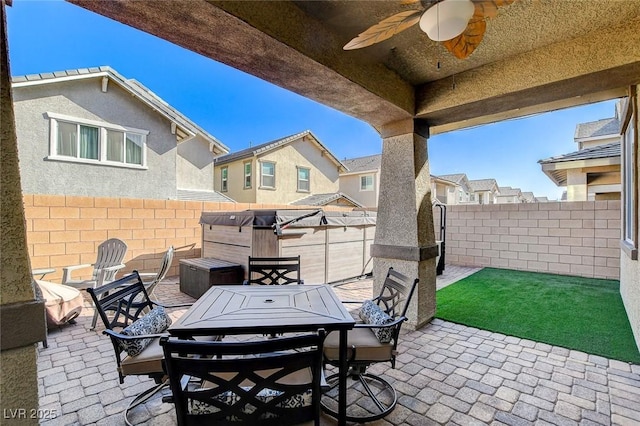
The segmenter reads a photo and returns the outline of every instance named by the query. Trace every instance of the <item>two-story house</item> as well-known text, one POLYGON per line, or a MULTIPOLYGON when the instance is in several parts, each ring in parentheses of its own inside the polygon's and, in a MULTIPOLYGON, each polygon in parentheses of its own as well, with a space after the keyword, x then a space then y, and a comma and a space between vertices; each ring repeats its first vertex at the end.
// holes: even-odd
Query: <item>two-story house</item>
POLYGON ((231 201, 214 191, 213 158, 228 152, 228 147, 168 104, 139 82, 124 77, 108 66, 15 77, 12 81, 13 95, 22 187, 25 194, 58 194, 84 196, 160 199, 195 199, 225 201, 231 201))
POLYGON ((457 174, 439 175, 438 177, 456 184, 456 186, 448 189, 450 193, 447 204, 468 204, 471 200, 471 195, 473 194, 473 190, 465 173, 459 173, 457 174))
POLYGON ((335 157, 310 130, 251 147, 216 158, 215 163, 216 185, 215 189, 238 202, 251 203, 313 205, 344 205, 360 207, 360 204, 339 192, 339 174, 347 170, 345 165, 335 157))
MULTIPOLYGON (((377 208, 379 195, 379 183, 382 157, 380 154, 372 155, 348 159, 343 160, 343 164, 347 167, 347 171, 340 173, 340 192, 345 195, 356 201, 363 206, 369 208, 377 208)), ((460 188, 459 184, 437 176, 431 175, 431 184, 432 200, 444 204, 456 204, 458 192, 460 188)))
POLYGON ((378 206, 380 172, 381 168, 381 154, 376 154, 357 158, 345 159, 343 163, 347 169, 339 175, 339 184, 340 192, 347 195, 365 207, 373 208, 378 206))
POLYGON ((431 184, 432 202, 449 205, 453 204, 457 204, 457 195, 461 189, 459 184, 437 176, 432 175, 430 176, 431 184))
POLYGON ((545 159, 538 161, 544 173, 558 186, 566 186, 566 193, 562 197, 568 201, 613 200, 621 199, 621 130, 620 113, 621 103, 617 102, 614 117, 586 123, 581 123, 576 126, 574 141, 579 149, 574 152, 545 159))
POLYGON ((499 195, 497 195, 496 200, 496 204, 520 203, 524 202, 524 197, 523 199, 521 188, 513 188, 509 186, 505 186, 503 187, 499 187, 499 195))
POLYGON ((470 195, 470 202, 477 204, 492 204, 496 203, 497 196, 499 195, 499 187, 497 181, 494 179, 481 179, 477 180, 469 180, 469 185, 472 191, 470 195))

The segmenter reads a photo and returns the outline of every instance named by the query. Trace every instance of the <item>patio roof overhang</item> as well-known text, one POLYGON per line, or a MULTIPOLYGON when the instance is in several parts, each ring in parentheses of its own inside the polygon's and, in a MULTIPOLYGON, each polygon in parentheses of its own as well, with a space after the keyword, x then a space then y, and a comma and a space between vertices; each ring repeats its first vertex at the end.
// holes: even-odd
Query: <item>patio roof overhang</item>
POLYGON ((621 160, 619 156, 614 157, 574 161, 570 161, 541 164, 542 170, 557 186, 567 186, 567 175, 569 170, 579 170, 587 174, 597 174, 617 172, 619 174, 620 170, 621 160))
POLYGON ((576 2, 545 0, 520 0, 500 9, 497 17, 488 20, 486 35, 474 54, 463 60, 457 59, 440 44, 428 39, 417 25, 381 43, 356 51, 345 51, 341 48, 355 36, 380 20, 404 10, 419 8, 421 3, 402 5, 398 2, 354 1, 311 2, 305 1, 250 2, 197 0, 185 2, 68 0, 73 3, 157 36, 366 121, 379 130, 392 123, 410 119, 424 120, 431 134, 625 95, 627 86, 640 80, 640 2, 629 0, 610 2, 591 0, 576 2))

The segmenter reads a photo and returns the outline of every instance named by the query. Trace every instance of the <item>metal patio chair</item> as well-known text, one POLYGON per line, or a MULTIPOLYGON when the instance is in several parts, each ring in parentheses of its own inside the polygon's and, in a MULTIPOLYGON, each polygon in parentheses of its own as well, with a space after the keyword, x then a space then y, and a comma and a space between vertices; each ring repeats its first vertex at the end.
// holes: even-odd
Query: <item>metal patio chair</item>
POLYGON ((312 422, 319 426, 320 410, 320 386, 322 374, 322 343, 325 333, 321 330, 316 334, 309 334, 263 341, 235 342, 201 342, 162 337, 160 344, 163 348, 174 403, 179 426, 212 424, 219 425, 247 424, 252 425, 289 425, 312 422))
MULTIPOLYGON (((347 338, 349 375, 354 381, 348 390, 347 413, 347 420, 360 423, 376 420, 384 417, 396 407, 397 395, 392 385, 381 377, 367 372, 367 368, 374 363, 389 362, 394 369, 401 326, 407 320, 406 312, 418 282, 417 278, 412 280, 390 267, 379 295, 372 300, 364 302, 360 310, 360 318, 364 321, 355 325, 354 329, 349 331, 347 338)), ((322 397, 321 405, 323 410, 337 418, 337 394, 338 374, 332 374, 326 378, 329 389, 322 397)), ((339 334, 331 331, 327 336, 324 345, 324 362, 337 367, 339 362, 339 334)))
POLYGON ((266 285, 305 284, 301 278, 300 259, 300 255, 289 257, 248 257, 248 279, 244 281, 245 285, 255 284, 266 285))

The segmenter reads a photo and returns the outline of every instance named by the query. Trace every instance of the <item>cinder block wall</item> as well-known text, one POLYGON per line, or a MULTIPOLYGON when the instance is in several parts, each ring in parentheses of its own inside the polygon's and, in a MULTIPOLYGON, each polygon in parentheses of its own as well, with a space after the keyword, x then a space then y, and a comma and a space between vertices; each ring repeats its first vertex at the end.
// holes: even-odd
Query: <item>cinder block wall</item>
MULTIPOLYGON (((621 219, 620 201, 596 201, 592 202, 563 202, 520 204, 476 205, 447 205, 446 226, 446 264, 489 267, 612 279, 620 279, 620 255, 621 219)), ((434 208, 434 218, 437 240, 440 224, 440 209, 434 208)))
MULTIPOLYGON (((27 241, 32 269, 43 268, 55 268, 56 272, 45 276, 46 281, 61 282, 63 266, 95 263, 98 244, 109 238, 120 238, 129 246, 125 259, 126 267, 119 275, 135 270, 142 272, 155 272, 167 248, 173 244, 176 252, 169 275, 179 275, 179 259, 199 257, 201 253, 201 228, 199 221, 202 211, 237 211, 251 209, 275 209, 310 208, 266 204, 226 203, 147 199, 105 198, 47 195, 25 195, 24 199, 27 233, 27 241)), ((74 272, 73 278, 89 278, 93 269, 89 268, 74 272)), ((352 210, 334 206, 325 206, 323 210, 352 210)))

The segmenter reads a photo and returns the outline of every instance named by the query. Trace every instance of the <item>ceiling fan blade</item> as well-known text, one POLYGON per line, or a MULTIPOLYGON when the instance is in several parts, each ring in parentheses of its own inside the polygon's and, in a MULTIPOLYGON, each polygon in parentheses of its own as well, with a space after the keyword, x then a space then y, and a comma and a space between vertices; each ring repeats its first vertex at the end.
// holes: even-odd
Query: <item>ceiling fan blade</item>
POLYGON ((401 12, 383 20, 369 28, 348 43, 342 48, 345 50, 350 50, 362 48, 369 46, 387 39, 400 32, 412 26, 418 22, 423 11, 420 9, 401 12))
POLYGON ((474 1, 475 7, 475 11, 474 16, 477 15, 487 18, 494 18, 498 13, 498 8, 509 5, 517 0, 481 0, 479 1, 474 1))
POLYGON ((458 36, 450 40, 444 41, 443 44, 447 50, 448 50, 459 59, 464 59, 471 55, 478 46, 482 40, 486 29, 486 22, 482 19, 476 19, 472 18, 464 32, 458 36))

